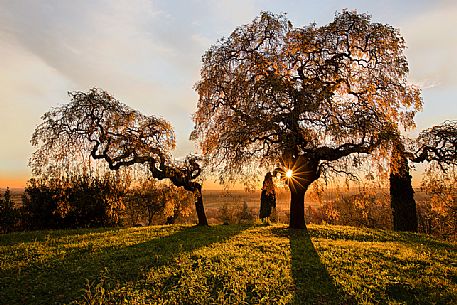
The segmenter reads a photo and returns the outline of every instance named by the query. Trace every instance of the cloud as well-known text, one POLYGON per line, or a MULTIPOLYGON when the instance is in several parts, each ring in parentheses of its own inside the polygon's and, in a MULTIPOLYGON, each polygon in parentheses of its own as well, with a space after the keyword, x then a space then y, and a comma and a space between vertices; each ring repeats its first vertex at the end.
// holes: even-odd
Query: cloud
POLYGON ((447 2, 430 10, 424 12, 412 18, 406 19, 400 28, 408 46, 407 54, 410 65, 411 77, 412 81, 422 85, 424 90, 437 86, 442 87, 457 87, 457 59, 455 55, 457 54, 457 35, 454 34, 457 27, 457 4, 447 2))
POLYGON ((0 141, 2 149, 0 151, 0 173, 13 177, 24 173, 28 173, 27 164, 32 151, 29 141, 35 126, 39 124, 40 116, 54 105, 51 101, 62 101, 66 94, 66 89, 69 84, 60 78, 59 73, 47 65, 39 58, 15 45, 8 45, 3 43, 0 49, 0 58, 4 59, 0 75, 0 141))
MULTIPOLYGON (((7 58, 17 66, 2 71, 1 78, 3 88, 11 88, 9 92, 0 92, 0 97, 8 107, 15 108, 11 98, 20 91, 29 92, 32 97, 24 111, 28 117, 35 117, 35 121, 52 106, 65 102, 66 91, 83 90, 96 86, 103 88, 125 103, 147 114, 153 114, 174 120, 173 124, 182 133, 192 125, 190 117, 196 102, 196 96, 191 87, 198 76, 200 57, 207 41, 203 36, 193 32, 188 25, 191 21, 185 22, 176 16, 155 6, 153 1, 49 1, 45 2, 33 1, 12 1, 0 7, 0 40, 6 53, 2 58, 7 58), (61 90, 62 95, 37 94, 37 91, 47 92, 61 90), (46 101, 46 109, 37 105, 46 101), (39 81, 48 78, 48 85, 39 81), (56 82, 66 84, 56 86, 56 82)), ((184 135, 178 134, 178 148, 182 146, 187 147, 188 130, 184 135)), ((28 138, 33 127, 21 133, 28 138)), ((28 140, 17 149, 22 149, 29 145, 28 140)))

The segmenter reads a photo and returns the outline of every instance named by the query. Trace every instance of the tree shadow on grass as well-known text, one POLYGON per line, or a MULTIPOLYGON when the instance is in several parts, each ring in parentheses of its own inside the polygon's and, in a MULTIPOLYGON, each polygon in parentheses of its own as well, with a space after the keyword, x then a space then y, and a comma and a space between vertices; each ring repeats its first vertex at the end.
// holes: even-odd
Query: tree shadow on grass
POLYGON ((457 248, 454 244, 434 238, 428 235, 409 232, 397 232, 389 230, 385 230, 365 228, 347 227, 320 226, 319 228, 313 228, 309 229, 309 233, 312 237, 336 240, 348 240, 360 242, 400 242, 405 244, 425 246, 434 249, 439 249, 455 251, 457 248))
POLYGON ((356 304, 356 301, 346 294, 337 285, 329 274, 326 268, 322 263, 318 254, 311 240, 307 230, 297 230, 284 228, 286 229, 278 229, 277 234, 284 236, 288 236, 290 239, 291 263, 291 270, 293 279, 295 283, 295 289, 294 298, 290 304, 356 304))
POLYGON ((6 234, 0 234, 0 246, 13 246, 17 244, 23 244, 35 242, 43 242, 51 239, 66 238, 66 237, 70 238, 76 235, 81 235, 90 234, 94 236, 100 234, 111 233, 113 234, 122 229, 117 227, 104 227, 100 228, 95 228, 73 229, 42 230, 21 232, 14 232, 6 234))
POLYGON ((141 279, 145 272, 151 268, 165 265, 180 255, 214 243, 222 242, 238 234, 249 227, 247 226, 215 226, 213 227, 185 227, 168 235, 155 237, 147 241, 127 246, 117 245, 94 250, 90 246, 76 249, 63 257, 56 257, 42 263, 34 263, 21 270, 0 271, 0 304, 62 304, 81 298, 86 281, 97 281, 100 275, 105 269, 109 274, 109 280, 121 286, 129 282, 141 279))

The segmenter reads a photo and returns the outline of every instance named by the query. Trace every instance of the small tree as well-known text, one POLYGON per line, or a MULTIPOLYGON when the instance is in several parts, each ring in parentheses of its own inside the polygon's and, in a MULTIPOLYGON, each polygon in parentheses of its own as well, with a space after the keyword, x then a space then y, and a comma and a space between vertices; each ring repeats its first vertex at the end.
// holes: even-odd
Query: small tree
POLYGON ((7 233, 13 231, 16 224, 18 220, 18 214, 11 197, 11 192, 9 188, 7 188, 2 199, 2 195, 0 192, 0 233, 7 233))
POLYGON ((105 91, 93 88, 87 92, 70 92, 71 102, 45 113, 42 118, 43 122, 34 131, 31 142, 34 146, 38 146, 31 159, 30 163, 34 173, 38 175, 59 172, 70 172, 81 167, 81 160, 76 157, 89 155, 96 160, 105 160, 110 170, 117 170, 122 167, 140 164, 146 165, 153 177, 160 180, 168 178, 174 184, 194 193, 196 199, 195 204, 199 225, 208 225, 204 210, 200 183, 196 181, 202 171, 196 156, 188 156, 183 162, 177 162, 172 159, 171 152, 175 146, 175 137, 171 124, 163 119, 152 116, 146 116, 121 103, 105 91))
POLYGON ((56 179, 52 179, 47 181, 43 179, 30 179, 27 184, 22 197, 22 220, 24 229, 30 230, 51 229, 56 229, 62 227, 62 218, 58 211, 58 205, 64 195, 61 187, 56 179))
POLYGON ((162 191, 164 195, 165 201, 164 215, 166 218, 166 224, 174 224, 179 217, 186 217, 190 215, 191 211, 189 208, 189 203, 195 200, 192 193, 186 192, 181 189, 177 189, 175 186, 171 185, 169 186, 165 186, 162 191))
POLYGON ((106 227, 119 225, 121 223, 120 214, 123 208, 123 204, 122 200, 125 192, 124 186, 112 176, 108 174, 102 177, 92 177, 87 175, 75 176, 60 188, 65 197, 58 203, 66 206, 67 210, 65 213, 59 211, 64 223, 64 227, 106 227))
POLYGON ((370 16, 353 12, 344 11, 337 15, 332 23, 318 28, 315 24, 300 28, 294 28, 284 15, 275 15, 265 12, 248 25, 239 27, 227 38, 222 39, 204 54, 200 80, 195 86, 199 96, 199 103, 194 117, 195 127, 192 139, 198 139, 204 154, 222 179, 237 179, 250 173, 249 169, 280 165, 282 169, 293 169, 293 175, 288 181, 291 194, 290 209, 290 228, 304 228, 304 197, 309 185, 321 176, 325 169, 332 167, 332 162, 352 155, 369 153, 391 139, 400 127, 409 128, 414 126, 413 117, 416 111, 421 108, 420 91, 407 83, 408 65, 403 51, 406 46, 398 31, 390 26, 371 22, 370 16))

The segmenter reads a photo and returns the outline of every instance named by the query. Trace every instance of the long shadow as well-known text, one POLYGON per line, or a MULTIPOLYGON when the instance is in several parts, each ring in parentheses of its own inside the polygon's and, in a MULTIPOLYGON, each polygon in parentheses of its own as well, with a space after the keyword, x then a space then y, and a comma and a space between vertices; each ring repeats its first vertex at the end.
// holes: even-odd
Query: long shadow
POLYGON ((277 234, 284 236, 289 236, 290 240, 291 260, 291 266, 292 276, 295 283, 295 294, 291 304, 357 304, 354 300, 342 291, 333 280, 325 267, 322 263, 318 254, 310 238, 308 231, 304 230, 295 230, 287 229, 278 229, 277 234))
POLYGON ((47 230, 43 230, 20 232, 14 232, 6 234, 0 234, 0 246, 13 246, 20 243, 23 244, 35 242, 43 242, 47 240, 52 239, 70 237, 77 235, 82 235, 90 233, 92 235, 108 233, 112 232, 113 234, 118 231, 122 229, 118 227, 108 227, 104 228, 99 228, 77 229, 67 229, 47 230))
POLYGON ((216 226, 212 227, 192 227, 184 228, 169 235, 153 238, 148 241, 122 247, 118 246, 106 247, 93 252, 90 246, 74 250, 60 259, 49 260, 43 263, 34 263, 21 270, 11 270, 4 272, 0 270, 0 304, 64 304, 79 298, 82 296, 86 280, 93 281, 97 280, 103 272, 107 271, 110 281, 122 286, 130 281, 135 281, 141 279, 145 272, 151 268, 165 265, 181 254, 219 242, 226 240, 248 228, 248 226, 216 226))
POLYGON ((434 238, 428 235, 408 232, 397 232, 389 230, 385 230, 364 228, 351 228, 352 231, 339 229, 340 230, 333 230, 323 227, 317 228, 308 229, 310 236, 336 240, 348 240, 360 242, 400 242, 405 244, 414 246, 418 245, 422 246, 426 246, 433 249, 438 249, 456 251, 457 247, 455 244, 434 238))

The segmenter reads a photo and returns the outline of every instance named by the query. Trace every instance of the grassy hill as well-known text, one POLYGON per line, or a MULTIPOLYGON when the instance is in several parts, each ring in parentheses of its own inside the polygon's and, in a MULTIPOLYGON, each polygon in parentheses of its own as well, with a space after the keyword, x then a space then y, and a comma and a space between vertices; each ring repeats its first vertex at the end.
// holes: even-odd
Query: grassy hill
POLYGON ((183 226, 157 226, 144 228, 46 231, 0 235, 0 304, 260 304, 457 304, 457 246, 417 235, 347 227, 310 225, 307 233, 287 229, 285 225, 263 226, 220 225, 207 228, 183 226))

